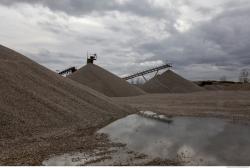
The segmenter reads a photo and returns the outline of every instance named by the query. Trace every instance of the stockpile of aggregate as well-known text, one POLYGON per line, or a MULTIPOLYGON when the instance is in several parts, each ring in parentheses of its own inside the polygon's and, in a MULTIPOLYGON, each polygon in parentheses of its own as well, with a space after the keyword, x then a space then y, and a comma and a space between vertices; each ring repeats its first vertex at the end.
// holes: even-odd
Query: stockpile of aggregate
POLYGON ((98 66, 93 64, 87 64, 87 65, 83 67, 76 72, 68 76, 71 79, 89 87, 110 97, 123 97, 136 96, 140 95, 145 94, 145 92, 139 88, 130 84, 126 81, 98 66))
POLYGON ((194 83, 182 77, 174 72, 170 70, 168 70, 162 74, 156 76, 147 82, 142 86, 141 87, 143 90, 149 93, 187 93, 201 91, 205 90, 194 83))
POLYGON ((5 139, 30 135, 37 134, 48 131, 48 132, 52 129, 66 127, 78 124, 84 128, 89 126, 106 124, 127 114, 127 110, 123 107, 119 106, 114 103, 106 96, 88 87, 61 76, 51 71, 20 54, 12 50, 0 45, 0 125, 0 139, 5 139))

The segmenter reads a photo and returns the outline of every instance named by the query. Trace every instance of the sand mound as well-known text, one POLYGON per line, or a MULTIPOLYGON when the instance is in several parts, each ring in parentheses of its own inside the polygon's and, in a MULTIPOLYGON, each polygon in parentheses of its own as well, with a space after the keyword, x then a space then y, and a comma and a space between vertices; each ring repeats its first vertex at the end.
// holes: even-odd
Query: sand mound
POLYGON ((90 87, 110 97, 124 97, 141 95, 145 93, 144 91, 136 87, 129 84, 129 83, 113 74, 98 66, 93 64, 87 64, 87 65, 83 67, 76 72, 70 75, 69 74, 69 78, 80 83, 90 87))
POLYGON ((106 124, 111 121, 124 115, 127 111, 122 107, 115 104, 107 97, 89 88, 71 80, 60 76, 14 51, 0 45, 0 117, 0 139, 5 138, 11 138, 20 136, 38 134, 49 131, 54 128, 58 128, 72 126, 77 124, 81 127, 85 127, 94 126, 100 124, 106 124))
POLYGON ((147 92, 152 93, 187 93, 191 92, 202 91, 203 89, 197 85, 187 80, 170 70, 169 70, 161 74, 156 76, 144 84, 141 88, 147 92))

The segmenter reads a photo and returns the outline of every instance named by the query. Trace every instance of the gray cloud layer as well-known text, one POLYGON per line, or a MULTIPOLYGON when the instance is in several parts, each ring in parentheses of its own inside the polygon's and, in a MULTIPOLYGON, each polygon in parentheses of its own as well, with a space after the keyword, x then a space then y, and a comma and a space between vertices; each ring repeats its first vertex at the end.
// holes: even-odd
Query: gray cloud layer
POLYGON ((151 52, 156 53, 155 57, 150 59, 160 58, 164 60, 164 57, 169 58, 179 65, 200 64, 215 64, 223 66, 223 65, 227 66, 236 65, 240 67, 248 66, 250 61, 250 48, 249 50, 250 42, 249 40, 250 36, 250 30, 247 28, 250 26, 250 22, 248 20, 250 12, 250 5, 242 8, 238 8, 224 12, 207 22, 202 23, 188 31, 183 34, 179 34, 155 43, 147 43, 141 46, 140 46, 139 50, 141 53, 146 52, 151 52))
MULTIPOLYGON (((152 2, 151 4, 150 1, 144 0, 129 1, 123 0, 123 4, 121 0, 120 2, 113 0, 59 0, 7 0, 1 0, 1 3, 7 5, 11 5, 19 3, 41 4, 51 9, 52 10, 60 11, 68 13, 70 15, 82 15, 87 14, 93 12, 98 12, 98 13, 106 11, 112 11, 129 12, 142 16, 159 17, 166 16, 166 12, 167 12, 165 8, 152 6, 152 2)), ((168 15, 170 14, 169 12, 168 15)))
MULTIPOLYGON (((0 0, 1 6, 8 6, 21 13, 25 13, 26 8, 20 6, 20 4, 29 4, 32 6, 31 13, 39 10, 44 11, 39 13, 40 19, 33 18, 32 24, 50 37, 50 41, 56 40, 53 45, 46 44, 46 40, 42 42, 36 42, 42 45, 41 50, 28 54, 33 58, 39 62, 53 69, 53 66, 60 68, 74 63, 80 66, 79 62, 83 56, 77 56, 80 52, 76 50, 83 46, 85 51, 90 48, 102 54, 100 61, 103 66, 119 75, 132 73, 136 71, 155 66, 168 60, 174 64, 176 70, 190 79, 217 79, 221 76, 227 76, 231 79, 236 79, 239 72, 242 68, 249 68, 250 62, 250 29, 249 31, 250 2, 246 0, 232 1, 234 0, 206 1, 186 0, 182 1, 178 0, 172 1, 150 0, 139 0, 135 1, 129 0, 59 0, 0 0)), ((6 40, 2 43, 11 44, 18 49, 17 45, 6 40)), ((27 52, 28 48, 22 48, 23 52, 27 52)), ((2 36, 7 29, 2 29, 2 36)), ((38 29, 34 34, 40 34, 38 29)))

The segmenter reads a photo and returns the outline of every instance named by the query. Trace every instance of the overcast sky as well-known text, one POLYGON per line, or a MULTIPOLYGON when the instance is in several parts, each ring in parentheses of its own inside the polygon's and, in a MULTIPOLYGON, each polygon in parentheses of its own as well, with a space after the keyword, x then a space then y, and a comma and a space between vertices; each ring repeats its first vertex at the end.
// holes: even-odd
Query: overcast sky
POLYGON ((8 47, 16 50, 52 70, 62 70, 73 65, 79 68, 86 63, 86 51, 98 53, 98 58, 97 64, 120 76, 129 74, 149 68, 161 65, 166 62, 173 62, 173 69, 184 77, 192 80, 211 79, 219 80, 222 76, 226 76, 230 80, 237 80, 241 69, 250 67, 250 0, 0 0, 0 43, 8 47))

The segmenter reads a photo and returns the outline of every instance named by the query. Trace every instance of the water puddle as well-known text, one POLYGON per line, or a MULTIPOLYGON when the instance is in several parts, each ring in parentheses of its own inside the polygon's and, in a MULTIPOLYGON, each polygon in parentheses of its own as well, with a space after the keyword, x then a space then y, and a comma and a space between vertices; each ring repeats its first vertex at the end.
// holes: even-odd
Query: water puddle
POLYGON ((221 119, 213 118, 178 117, 168 118, 164 116, 160 116, 152 112, 144 112, 139 115, 135 114, 122 119, 118 120, 102 129, 98 132, 108 134, 111 140, 115 142, 125 143, 129 149, 145 154, 151 157, 158 157, 164 159, 176 159, 184 161, 188 165, 250 165, 250 127, 245 125, 235 124, 221 119))
POLYGON ((126 144, 126 147, 116 147, 109 149, 111 151, 101 155, 102 151, 98 151, 91 154, 77 153, 51 157, 50 159, 43 162, 44 165, 58 165, 62 166, 69 165, 73 166, 78 165, 143 165, 147 162, 156 158, 171 160, 177 160, 186 165, 250 165, 250 126, 232 123, 225 120, 214 118, 177 117, 168 117, 147 111, 132 115, 116 121, 98 131, 98 133, 104 133, 108 135, 111 141, 126 144))

